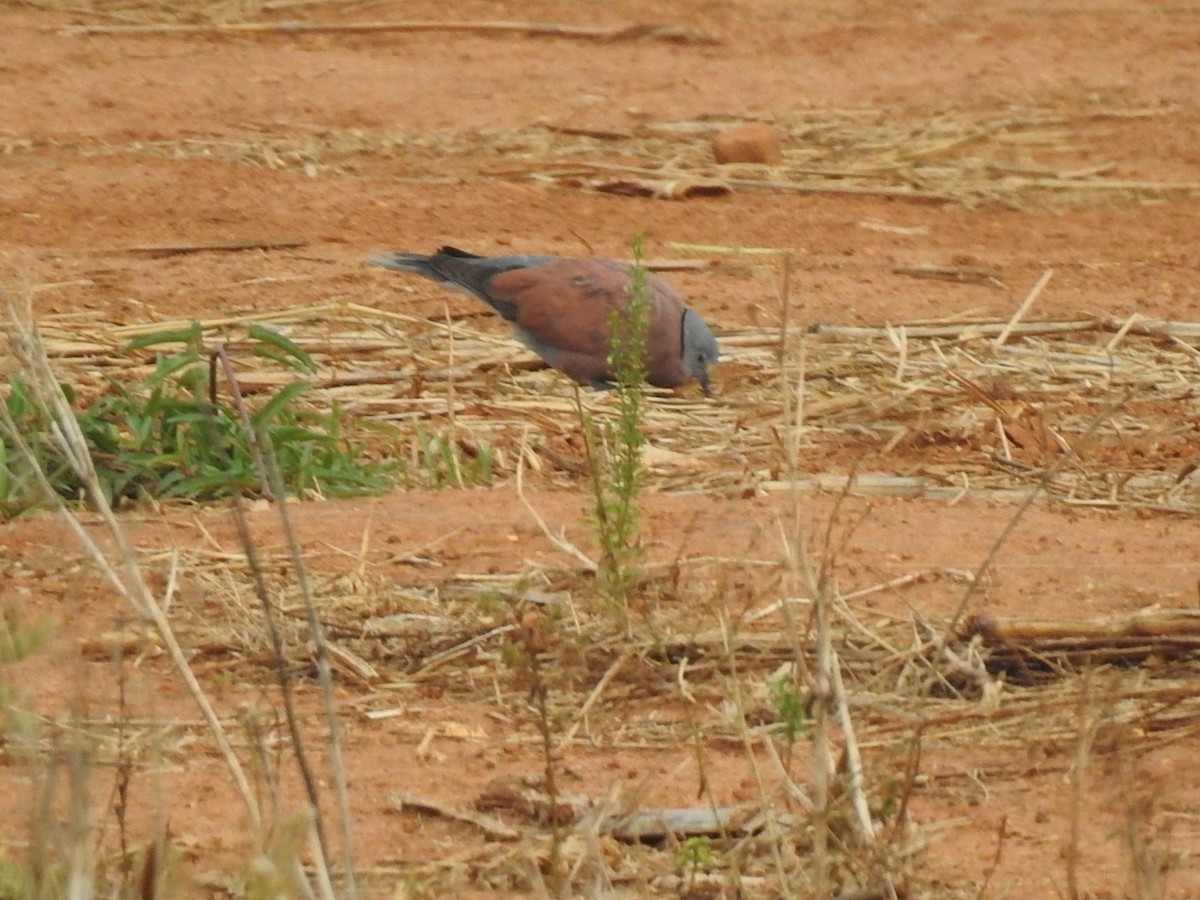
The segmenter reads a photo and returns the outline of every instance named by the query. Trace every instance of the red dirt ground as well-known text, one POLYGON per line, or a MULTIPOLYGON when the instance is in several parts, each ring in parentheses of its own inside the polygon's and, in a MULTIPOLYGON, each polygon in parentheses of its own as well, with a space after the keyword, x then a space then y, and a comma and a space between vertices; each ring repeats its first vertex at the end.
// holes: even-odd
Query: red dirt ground
MULTIPOLYGON (((66 34, 67 25, 246 20, 244 6, 0 3, 0 258, 7 272, 38 285, 38 315, 85 313, 110 324, 235 315, 342 299, 430 318, 477 315, 471 302, 363 265, 369 251, 459 245, 476 251, 625 255, 631 234, 645 229, 651 257, 672 257, 671 243, 795 249, 793 323, 872 325, 968 315, 1004 321, 1047 267, 1056 274, 1029 317, 1051 321, 1112 315, 1200 322, 1200 151, 1200 19, 1190 7, 1128 2, 1070 5, 735 0, 574 2, 253 4, 261 21, 514 20, 614 26, 649 21, 683 24, 719 38, 714 45, 645 40, 590 41, 496 33, 66 34), (917 202, 871 194, 738 190, 725 196, 673 201, 588 192, 522 177, 546 128, 632 134, 647 123, 765 118, 788 130, 788 152, 803 152, 805 120, 852 112, 899 128, 932 119, 1056 116, 1057 144, 1014 145, 1014 161, 1031 170, 1102 171, 1106 179, 1162 184, 1158 189, 966 204, 917 202), (140 245, 285 237, 307 240, 302 249, 148 257, 127 252, 140 245), (895 266, 983 267, 1004 287, 909 278, 895 266)), ((145 757, 165 756, 134 783, 133 831, 146 835, 164 815, 197 873, 220 870, 238 856, 244 815, 215 750, 199 728, 154 738, 152 721, 196 722, 195 709, 161 657, 122 667, 81 654, 81 639, 117 627, 123 601, 91 572, 62 526, 26 517, 0 527, 0 609, 50 615, 57 624, 50 646, 17 668, 21 704, 52 720, 74 705, 92 720, 117 714, 117 674, 123 670, 145 757)), ((387 689, 339 682, 359 863, 372 890, 389 897, 425 863, 483 844, 471 826, 386 809, 388 793, 405 790, 468 807, 492 778, 541 772, 533 728, 511 699, 513 684, 404 683, 402 665, 387 689)), ((913 895, 1034 897, 1064 895, 1073 740, 930 747, 911 808, 928 846, 913 862, 913 895)), ((1091 509, 1036 503, 1005 546, 976 605, 998 615, 1074 618, 1196 604, 1200 518, 1143 511, 1091 509)), ((537 529, 508 477, 488 489, 395 492, 377 499, 302 503, 289 507, 318 572, 346 575, 364 552, 368 580, 444 590, 451 573, 504 575, 571 564, 537 529)), ((743 747, 718 732, 721 684, 706 683, 694 711, 653 671, 650 689, 600 699, 589 727, 602 738, 559 749, 570 791, 601 797, 617 785, 648 806, 692 806, 703 779, 721 803, 756 797, 743 747), (641 726, 696 721, 697 742, 647 740, 641 726), (637 723, 631 741, 609 740, 625 719, 637 723)), ((1080 895, 1132 896, 1122 828, 1131 795, 1144 800, 1144 829, 1170 857, 1161 896, 1200 896, 1200 782, 1191 735, 1135 749, 1132 775, 1122 753, 1095 750, 1083 781, 1080 895)), ((748 489, 743 497, 650 492, 645 523, 653 561, 681 560, 684 601, 699 598, 697 630, 715 627, 723 605, 767 606, 777 585, 761 572, 783 558, 776 523, 786 504, 748 489)), ((923 570, 975 569, 1014 513, 1014 505, 968 496, 960 502, 880 498, 841 554, 837 582, 844 593, 923 570)), ((716 270, 669 275, 718 333, 778 321, 774 288, 762 274, 716 270)), ((238 551, 226 509, 123 513, 139 548, 238 551)), ((274 715, 266 668, 200 649, 193 664, 224 716, 274 715)), ((936 577, 878 595, 875 612, 945 620, 961 596, 961 583, 936 577)), ((581 482, 568 491, 536 480, 525 492, 553 529, 590 548, 581 482)), ((3 756, 4 857, 21 852, 25 771, 14 752, 3 756)), ((570 159, 646 167, 655 162, 604 142, 585 144, 570 159)), ((822 472, 848 473, 861 450, 850 434, 821 455, 822 472)), ((201 603, 213 583, 183 578, 178 604, 201 603)), ((739 383, 717 369, 717 404, 738 404, 739 383)), ((107 769, 92 788, 99 809, 110 803, 107 769)), ((831 512, 832 499, 804 500, 813 521, 831 512)), ((257 510, 254 521, 274 548, 271 511, 257 510)), ((300 702, 316 727, 317 691, 306 686, 300 702)), ((464 877, 459 894, 487 888, 464 877)))

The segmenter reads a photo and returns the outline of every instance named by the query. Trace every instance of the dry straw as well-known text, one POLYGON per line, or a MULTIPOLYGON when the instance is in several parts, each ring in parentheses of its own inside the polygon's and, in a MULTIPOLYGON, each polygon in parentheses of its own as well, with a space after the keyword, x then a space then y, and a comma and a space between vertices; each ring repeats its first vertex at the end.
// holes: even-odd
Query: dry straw
MULTIPOLYGON (((1200 439, 1200 416, 1190 415, 1200 363, 1200 324, 1134 317, 1065 321, 963 320, 914 322, 877 328, 836 326, 771 328, 723 327, 721 339, 729 388, 714 400, 656 392, 646 414, 652 489, 718 493, 786 487, 786 457, 796 453, 799 478, 807 490, 836 490, 845 481, 837 449, 851 433, 873 448, 857 475, 859 492, 954 498, 968 493, 1012 501, 1053 467, 1116 396, 1131 398, 1044 486, 1051 496, 1065 503, 1192 513, 1200 508, 1200 481, 1188 468, 1200 439), (778 349, 806 334, 803 418, 795 429, 789 424, 778 349)), ((280 329, 319 363, 307 401, 324 408, 336 402, 352 418, 393 425, 402 434, 416 425, 439 430, 452 423, 460 441, 485 441, 497 450, 498 476, 516 478, 519 459, 526 462, 525 480, 576 485, 583 467, 572 387, 554 373, 531 365, 531 356, 487 320, 436 321, 349 303, 330 303, 259 315, 223 316, 201 322, 210 337, 225 336, 236 355, 238 330, 253 320, 280 329)), ((108 377, 134 384, 151 371, 150 353, 127 354, 120 348, 130 338, 183 323, 111 324, 62 316, 41 321, 47 354, 84 399, 103 391, 108 377)), ((242 390, 250 394, 277 389, 294 377, 248 355, 237 360, 242 390)), ((363 435, 374 453, 394 452, 396 435, 363 435)), ((588 392, 583 401, 592 413, 608 414, 611 396, 588 392)))
MULTIPOLYGON (((591 746, 598 738, 617 749, 677 748, 701 721, 707 742, 742 746, 763 763, 759 824, 737 837, 741 883, 807 881, 807 862, 790 855, 817 839, 785 809, 808 802, 812 785, 784 766, 786 804, 769 787, 781 768, 756 749, 769 739, 753 688, 814 649, 803 622, 819 599, 829 708, 824 740, 846 752, 847 776, 830 774, 825 803, 842 790, 857 838, 826 825, 825 865, 869 873, 875 858, 899 872, 920 846, 909 834, 871 820, 875 771, 915 772, 917 753, 935 755, 968 745, 998 752, 971 776, 944 769, 922 776, 925 789, 968 791, 972 778, 1022 778, 1029 741, 1077 741, 1078 689, 1066 675, 1099 662, 1159 660, 1150 675, 1112 675, 1094 692, 1096 728, 1143 751, 1194 738, 1200 729, 1192 637, 1178 631, 1156 641, 1117 623, 1037 641, 1037 624, 970 621, 956 634, 921 618, 884 616, 869 605, 871 594, 937 582, 953 593, 973 577, 950 571, 916 572, 847 594, 801 566, 786 595, 735 609, 698 585, 721 585, 729 560, 688 561, 696 583, 670 588, 670 572, 649 584, 686 593, 687 602, 662 604, 652 640, 616 636, 603 616, 572 597, 588 587, 580 566, 517 572, 496 579, 444 572, 435 583, 398 590, 365 547, 348 576, 319 565, 313 583, 337 675, 356 687, 355 707, 370 718, 393 715, 398 692, 420 683, 508 709, 521 708, 524 695, 505 680, 501 660, 514 626, 481 606, 481 595, 504 593, 569 610, 568 624, 584 641, 546 662, 556 676, 554 701, 565 716, 559 746, 591 746), (693 700, 728 693, 731 677, 739 682, 741 716, 721 722, 693 700), (648 690, 689 710, 675 720, 628 714, 648 690), (1103 638, 1114 633, 1131 652, 1119 659, 1103 638), (773 839, 786 824, 792 845, 773 839), (673 683, 662 682, 659 666, 671 668, 673 683)), ((1200 506, 1200 484, 1184 470, 1197 441, 1195 417, 1179 414, 1193 399, 1200 325, 1133 318, 1048 322, 1024 319, 915 322, 880 328, 722 328, 722 343, 738 386, 710 401, 687 395, 654 394, 646 429, 657 455, 650 489, 722 493, 761 488, 1023 497, 1036 485, 1052 501, 1194 513, 1200 506), (870 439, 877 449, 855 473, 821 471, 841 464, 823 451, 850 432, 870 439)), ((319 363, 310 402, 397 427, 444 426, 449 397, 459 438, 485 440, 506 454, 498 475, 529 483, 581 484, 573 453, 574 390, 555 373, 526 366, 528 355, 503 334, 469 320, 432 321, 340 302, 255 317, 283 331, 319 363)), ((253 625, 250 573, 217 549, 180 556, 176 567, 224 611, 197 606, 175 612, 203 659, 239 659, 249 671, 269 666, 268 641, 253 625)), ((150 356, 122 352, 124 341, 164 324, 126 326, 75 316, 43 319, 44 352, 84 398, 103 390, 105 376, 133 384, 150 371, 150 356)), ((531 820, 511 851, 450 859, 421 871, 450 880, 467 857, 482 877, 517 877, 545 851, 531 820)), ((245 391, 274 389, 280 377, 263 363, 236 355, 238 332, 250 317, 227 316, 202 323, 210 335, 226 335, 245 391)), ((277 583, 285 648, 296 667, 310 662, 302 602, 277 583)), ((563 865, 574 872, 596 862, 596 842, 622 839, 591 824, 592 851, 563 838, 563 865)), ((627 844, 622 852, 652 872, 662 861, 627 844)), ((611 398, 592 392, 583 399, 597 414, 607 414, 611 398)), ((436 551, 436 539, 401 556, 419 562, 436 551)), ((427 742, 429 729, 418 727, 396 739, 427 742)), ((835 567, 837 542, 827 536, 822 556, 835 567)), ((372 452, 388 453, 395 436, 372 443, 372 452)), ((1048 760, 1040 771, 1065 770, 1070 762, 1048 760)), ((513 734, 513 744, 533 744, 536 735, 513 734)), ((284 559, 283 549, 263 548, 267 558, 284 559)), ((418 794, 405 803, 433 809, 418 794)))

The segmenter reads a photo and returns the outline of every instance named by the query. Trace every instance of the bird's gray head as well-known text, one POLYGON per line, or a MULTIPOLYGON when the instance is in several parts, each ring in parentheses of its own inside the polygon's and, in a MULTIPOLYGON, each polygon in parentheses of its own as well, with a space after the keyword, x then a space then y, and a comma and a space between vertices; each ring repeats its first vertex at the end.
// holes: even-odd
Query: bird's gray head
POLYGON ((719 355, 718 344, 712 332, 699 316, 690 309, 685 309, 682 320, 682 354, 684 364, 692 376, 698 380, 705 395, 710 394, 710 385, 708 371, 709 365, 718 361, 719 355))

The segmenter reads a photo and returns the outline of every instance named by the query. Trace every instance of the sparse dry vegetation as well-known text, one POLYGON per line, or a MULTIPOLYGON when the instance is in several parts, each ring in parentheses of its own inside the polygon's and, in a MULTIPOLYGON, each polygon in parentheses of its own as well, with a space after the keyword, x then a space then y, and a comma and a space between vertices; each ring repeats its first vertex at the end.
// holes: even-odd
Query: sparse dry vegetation
MULTIPOLYGON (((975 577, 964 572, 922 572, 846 595, 837 590, 838 552, 864 511, 834 510, 827 525, 804 525, 803 499, 818 487, 780 453, 784 444, 805 451, 828 428, 848 429, 852 415, 870 413, 858 428, 892 435, 867 474, 853 472, 841 490, 907 494, 922 490, 1015 497, 1039 479, 1061 501, 1190 511, 1195 501, 1186 482, 1132 471, 1114 487, 1112 455, 1138 436, 1194 427, 1152 420, 1150 403, 1088 425, 1081 417, 1122 387, 1156 385, 1159 395, 1181 388, 1162 354, 1186 354, 1193 326, 1164 323, 981 323, 803 331, 785 336, 791 354, 802 344, 803 406, 791 414, 771 401, 782 389, 777 332, 724 337, 759 407, 697 411, 694 401, 648 400, 645 431, 650 447, 705 443, 714 453, 705 477, 718 489, 733 467, 722 455, 762 461, 761 485, 793 491, 794 526, 777 573, 736 604, 719 592, 734 570, 730 561, 642 579, 628 598, 653 624, 653 636, 633 638, 597 604, 590 573, 573 568, 518 570, 503 580, 462 577, 437 592, 374 575, 365 555, 348 575, 318 575, 310 588, 329 642, 324 667, 357 693, 359 710, 383 712, 391 702, 385 685, 436 684, 467 702, 493 703, 544 749, 543 778, 488 785, 476 805, 506 814, 505 838, 524 850, 475 857, 472 879, 527 888, 542 881, 559 896, 605 882, 697 890, 703 884, 797 894, 862 891, 881 896, 920 893, 919 858, 927 839, 910 810, 915 789, 951 789, 953 774, 924 772, 921 760, 943 758, 965 743, 976 751, 1082 741, 1070 777, 1085 778, 1099 733, 1131 765, 1128 744, 1166 746, 1192 735, 1200 708, 1191 695, 1192 645, 1167 623, 1134 641, 1106 642, 1120 626, 1093 629, 1091 651, 1067 638, 1024 653, 1021 626, 971 618, 955 633, 948 622, 877 615, 863 599, 921 581, 964 592, 975 577), (567 749, 619 738, 646 748, 687 743, 698 727, 711 740, 740 744, 756 772, 754 797, 732 809, 711 794, 681 823, 625 798, 578 797, 565 789, 560 771, 567 749), (880 473, 904 446, 956 446, 952 433, 993 446, 989 471, 942 471, 940 479, 880 473), (761 421, 738 445, 719 446, 716 436, 722 416, 761 421), (649 691, 677 724, 631 716, 627 699, 649 691), (1147 676, 1111 667, 1172 651, 1175 659, 1147 676), (1077 738, 1079 684, 1089 689, 1087 734, 1077 738), (1013 434, 1031 420, 1044 430, 1041 444, 1018 443, 1013 434), (641 843, 650 834, 676 848, 664 855, 641 843), (1073 437, 1087 430, 1068 467, 1060 465, 1073 437), (620 847, 621 865, 603 862, 620 847)), ((331 307, 274 323, 313 358, 321 396, 365 416, 411 423, 429 419, 420 398, 372 400, 373 366, 383 373, 420 351, 424 383, 454 377, 455 430, 464 446, 493 446, 500 461, 532 460, 543 477, 582 481, 553 445, 554 431, 533 440, 521 393, 543 389, 549 377, 448 360, 479 360, 484 338, 456 325, 452 343, 444 325, 406 332, 410 347, 368 310, 331 307), (322 353, 332 346, 362 348, 350 373, 332 372, 322 353), (467 414, 487 396, 488 415, 467 414), (509 396, 494 396, 498 376, 509 396)), ((305 602, 291 580, 292 552, 273 558, 248 535, 254 567, 217 552, 176 554, 172 578, 202 589, 207 602, 177 611, 172 627, 204 658, 293 679, 315 663, 305 602), (264 602, 277 613, 271 622, 256 611, 264 602)), ((119 348, 127 333, 90 324, 84 334, 50 320, 44 344, 58 374, 85 385, 136 374, 148 364, 119 348)), ((1130 864, 1138 885, 1167 874, 1171 858, 1145 824, 1148 808, 1131 800, 1128 840, 1133 859, 1166 852, 1153 873, 1130 864)), ((407 873, 433 891, 456 871, 460 861, 407 873)), ((474 814, 427 803, 409 786, 405 803, 470 823, 474 814)), ((262 889, 302 877, 277 858, 262 889)), ((98 636, 90 653, 102 658, 130 638, 98 636)), ((306 825, 295 823, 284 854, 300 858, 306 825)), ((677 474, 653 467, 652 485, 668 490, 677 474)), ((992 777, 1016 777, 1024 763, 1018 760, 991 770, 992 777)), ((588 405, 611 405, 607 394, 587 394, 588 405)))
MULTIPOLYGON (((689 94, 703 79, 675 79, 634 101, 594 72, 556 113, 425 128, 359 107, 336 118, 321 85, 343 76, 332 62, 309 79, 249 75, 238 91, 270 93, 280 106, 220 120, 196 103, 196 127, 0 129, 0 163, 119 173, 148 168, 162 228, 130 226, 116 175, 102 204, 102 248, 50 229, 25 193, 12 203, 39 263, 0 266, 0 288, 10 295, 0 499, 16 518, 0 544, 0 768, 21 812, 0 833, 0 898, 435 897, 458 895, 913 898, 1035 895, 1169 897, 1196 893, 1196 789, 1189 752, 1200 726, 1200 637, 1190 542, 1200 510, 1200 323, 1180 219, 1145 259, 1127 297, 1101 304, 1078 285, 1115 282, 1128 261, 1023 244, 1017 265, 996 264, 985 243, 1018 229, 1077 229, 1097 246, 1116 209, 1153 218, 1200 189, 1170 134, 1194 122, 1190 101, 1065 86, 975 101, 822 103, 696 115, 689 94), (486 239, 519 252, 625 241, 630 227, 651 227, 649 267, 690 281, 722 339, 715 398, 647 389, 631 412, 622 394, 574 390, 477 311, 378 286, 353 266, 370 241, 486 239), (161 470, 163 447, 120 443, 175 399, 173 373, 195 370, 221 389, 227 438, 263 409, 293 416, 207 465, 205 495, 109 485, 106 467, 124 457, 161 470), (391 472, 398 486, 380 501, 276 503, 263 497, 332 497, 329 485, 286 487, 287 441, 303 424, 326 430, 352 482, 391 472), (720 126, 752 114, 782 130, 782 165, 714 165, 708 143, 720 126), (897 298, 882 314, 816 312, 810 295, 835 283, 883 281, 897 298), (623 456, 624 486, 606 479, 589 422, 616 422, 603 441, 623 456), (952 215, 986 217, 992 230, 958 246, 939 230, 952 215), (178 179, 199 194, 220 183, 210 209, 172 208, 178 179), (1131 167, 1114 138, 1147 128, 1145 167, 1131 167), (623 518, 611 541, 587 522, 588 505, 623 518), (277 219, 248 198, 258 179, 271 181, 277 219), (847 273, 845 245, 882 241, 847 273), (1102 561, 1079 536, 1105 525, 1102 561), (189 358, 162 351, 169 334, 186 335, 189 358), (124 417, 90 428, 115 395, 124 417), (820 231, 839 235, 823 252, 804 245, 820 231), (309 209, 306 191, 326 185, 328 204, 309 209), (303 361, 304 393, 281 360, 303 361), (1178 155, 1160 178, 1150 152, 1178 155), (1157 540, 1174 551, 1126 558, 1157 540), (32 492, 56 518, 29 512, 32 492)), ((314 60, 344 39, 361 55, 432 38, 385 25, 396 5, 342 0, 23 2, 0 9, 51 11, 49 34, 73 49, 36 76, 97 57, 130 26, 153 26, 119 52, 130 68, 183 51, 188 68, 218 44, 294 45, 314 60)), ((489 63, 486 93, 501 104, 504 55, 567 40, 584 68, 591 52, 720 56, 721 10, 677 23, 482 23, 471 4, 437 38, 471 36, 460 59, 422 50, 421 66, 489 63)), ((835 43, 842 11, 819 10, 805 24, 835 43)), ((988 10, 974 10, 962 42, 988 34, 988 10)), ((871 33, 852 24, 840 72, 871 33)), ((156 89, 144 80, 105 114, 156 89)), ((99 87, 72 116, 109 102, 99 87)), ((1021 9, 1026 21, 1074 12, 1021 9)))

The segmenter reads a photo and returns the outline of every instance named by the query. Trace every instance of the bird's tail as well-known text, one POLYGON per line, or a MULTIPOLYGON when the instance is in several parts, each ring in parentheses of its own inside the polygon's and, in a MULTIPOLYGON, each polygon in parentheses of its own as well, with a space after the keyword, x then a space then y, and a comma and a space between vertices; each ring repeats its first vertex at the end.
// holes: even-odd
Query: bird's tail
POLYGON ((440 263, 445 263, 448 258, 454 259, 473 260, 482 258, 473 254, 450 247, 442 247, 433 255, 398 252, 385 252, 370 256, 366 261, 390 269, 414 273, 438 282, 459 282, 459 278, 455 277, 456 273, 446 271, 440 263))
POLYGON ((415 273, 431 279, 440 281, 444 279, 434 266, 429 255, 412 253, 390 252, 369 256, 367 262, 391 269, 415 273))

